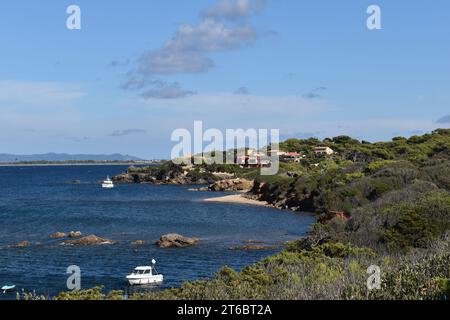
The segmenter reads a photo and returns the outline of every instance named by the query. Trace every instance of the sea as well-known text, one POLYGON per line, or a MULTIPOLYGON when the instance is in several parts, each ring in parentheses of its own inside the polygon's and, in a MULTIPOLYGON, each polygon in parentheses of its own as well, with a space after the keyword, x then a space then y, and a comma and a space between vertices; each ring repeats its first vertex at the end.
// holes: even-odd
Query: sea
POLYGON ((51 297, 67 289, 68 267, 74 265, 80 268, 81 289, 103 286, 106 290, 122 290, 127 293, 176 287, 187 281, 210 279, 225 265, 240 270, 282 250, 283 243, 303 237, 315 221, 314 215, 306 213, 296 213, 258 206, 203 202, 207 198, 225 195, 224 193, 193 192, 188 190, 193 186, 150 185, 146 184, 117 185, 113 190, 102 189, 100 183, 107 177, 125 172, 128 166, 110 165, 86 165, 82 166, 26 166, 0 167, 0 286, 15 285, 16 291, 5 293, 0 292, 0 299, 16 299, 17 293, 30 292, 51 297), (156 287, 129 287, 125 278, 136 266, 149 265, 152 259, 156 260, 156 270, 165 276, 163 284, 156 287), (83 235, 94 235, 115 241, 115 244, 81 247, 60 245, 65 239, 49 239, 51 233, 81 231, 83 235), (168 233, 177 233, 202 239, 196 246, 180 249, 162 249, 155 245, 160 236, 168 233), (231 247, 245 245, 249 240, 279 247, 275 249, 258 251, 230 250, 231 247), (30 242, 31 246, 19 248, 14 245, 24 241, 30 242), (131 243, 141 239, 147 243, 138 247, 131 243))

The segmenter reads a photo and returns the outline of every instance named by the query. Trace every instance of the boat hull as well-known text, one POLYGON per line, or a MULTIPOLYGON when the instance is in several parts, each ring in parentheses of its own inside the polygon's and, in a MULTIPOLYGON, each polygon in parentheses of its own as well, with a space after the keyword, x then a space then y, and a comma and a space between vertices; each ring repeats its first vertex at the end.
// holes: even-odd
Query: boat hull
POLYGON ((127 276, 127 279, 130 285, 142 285, 151 284, 162 283, 163 281, 163 276, 161 275, 154 275, 156 276, 143 277, 127 276))
POLYGON ((0 289, 4 292, 2 293, 6 293, 14 291, 16 287, 15 285, 10 285, 12 286, 4 286, 0 289))
POLYGON ((114 188, 114 185, 106 184, 102 184, 102 188, 108 189, 113 188, 114 188))

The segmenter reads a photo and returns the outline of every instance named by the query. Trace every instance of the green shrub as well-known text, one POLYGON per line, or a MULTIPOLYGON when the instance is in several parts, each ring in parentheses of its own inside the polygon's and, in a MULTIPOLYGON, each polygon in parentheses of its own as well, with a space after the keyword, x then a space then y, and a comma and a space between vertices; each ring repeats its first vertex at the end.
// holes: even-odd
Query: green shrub
POLYGON ((74 291, 62 292, 53 299, 55 300, 104 300, 106 296, 103 292, 104 288, 102 287, 97 287, 93 288, 90 288, 92 289, 74 291))
POLYGON ((390 248, 402 248, 402 249, 414 247, 425 248, 427 245, 437 234, 436 226, 428 221, 415 211, 410 211, 403 214, 398 222, 394 227, 389 229, 384 232, 384 239, 390 248))

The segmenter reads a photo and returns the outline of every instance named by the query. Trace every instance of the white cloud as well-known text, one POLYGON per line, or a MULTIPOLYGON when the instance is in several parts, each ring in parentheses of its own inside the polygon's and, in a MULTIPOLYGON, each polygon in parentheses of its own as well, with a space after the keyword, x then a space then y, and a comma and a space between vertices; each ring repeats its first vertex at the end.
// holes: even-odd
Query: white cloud
POLYGON ((185 52, 173 51, 165 49, 161 49, 144 54, 138 61, 136 72, 147 76, 158 75, 163 75, 183 73, 198 73, 205 72, 214 67, 214 62, 209 58, 197 52, 185 52))
POLYGON ((71 85, 49 82, 36 82, 26 81, 4 80, 0 80, 0 102, 19 103, 25 103, 31 105, 36 105, 46 103, 57 103, 73 101, 85 95, 78 87, 71 85))
POLYGON ((195 92, 188 90, 184 90, 178 82, 168 82, 161 80, 155 80, 143 77, 132 76, 121 87, 126 90, 145 90, 139 95, 142 97, 148 99, 148 98, 167 99, 176 99, 181 98, 195 94, 195 92))
POLYGON ((185 97, 196 94, 195 92, 187 90, 182 89, 180 85, 176 83, 163 83, 160 85, 153 87, 155 88, 148 89, 141 93, 141 97, 146 98, 169 99, 176 99, 185 97))
POLYGON ((166 48, 173 51, 198 51, 215 52, 233 49, 249 44, 255 40, 256 32, 252 27, 244 25, 240 25, 233 27, 229 27, 218 21, 211 19, 203 20, 198 26, 193 26, 188 24, 180 26, 180 27, 176 36, 166 44, 166 48))
POLYGON ((219 19, 222 18, 230 20, 236 20, 246 18, 257 13, 261 12, 265 5, 267 1, 265 0, 219 0, 217 3, 209 7, 202 11, 201 16, 209 18, 215 18, 219 19))
POLYGON ((214 62, 206 55, 208 53, 226 51, 235 49, 250 45, 256 40, 257 34, 256 30, 252 27, 247 25, 240 25, 231 27, 212 19, 207 19, 196 25, 185 24, 180 26, 175 36, 166 43, 164 47, 147 53, 141 56, 138 60, 137 72, 144 75, 187 73, 195 73, 207 71, 214 66, 214 62))
MULTIPOLYGON (((260 33, 249 23, 247 18, 261 11, 266 1, 262 0, 220 0, 214 5, 200 12, 202 19, 198 24, 183 24, 179 26, 174 36, 161 47, 143 53, 139 58, 134 61, 134 66, 128 73, 128 79, 121 88, 126 89, 142 90, 147 86, 151 86, 153 81, 162 81, 154 78, 155 76, 181 74, 189 74, 206 72, 213 68, 215 64, 210 55, 217 52, 224 52, 243 48, 253 45, 260 33)), ((141 96, 159 98, 180 98, 193 93, 173 86, 164 90, 151 89, 141 93, 141 96)))

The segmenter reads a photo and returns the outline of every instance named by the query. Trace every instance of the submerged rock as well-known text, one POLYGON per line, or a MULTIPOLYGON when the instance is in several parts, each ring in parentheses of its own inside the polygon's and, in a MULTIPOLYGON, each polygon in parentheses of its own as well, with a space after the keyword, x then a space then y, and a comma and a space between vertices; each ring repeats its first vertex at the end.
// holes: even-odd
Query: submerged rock
POLYGON ((81 181, 79 180, 73 180, 69 181, 66 181, 65 184, 81 184, 81 181))
POLYGON ((98 237, 94 235, 90 235, 74 240, 67 240, 60 244, 62 245, 73 246, 88 246, 99 245, 114 244, 114 242, 110 240, 98 237))
POLYGON ((66 233, 58 232, 56 233, 55 233, 49 236, 50 239, 57 239, 66 238, 67 236, 67 234, 66 233))
POLYGON ((143 240, 135 240, 137 241, 133 241, 132 240, 131 245, 137 246, 146 245, 147 243, 147 241, 143 240))
POLYGON ((16 244, 10 245, 9 247, 17 248, 21 248, 30 247, 32 244, 30 242, 26 241, 21 241, 23 242, 20 242, 16 244))
POLYGON ((197 238, 192 238, 183 236, 179 234, 168 234, 161 236, 161 237, 156 243, 159 247, 164 248, 182 248, 192 246, 198 243, 199 239, 197 238))
POLYGON ((261 240, 257 240, 251 239, 249 240, 242 241, 245 243, 248 244, 265 244, 266 242, 261 240))
POLYGON ((273 250, 279 248, 278 246, 260 245, 245 245, 241 246, 237 246, 231 247, 228 249, 233 250, 248 250, 246 251, 255 250, 273 250))

